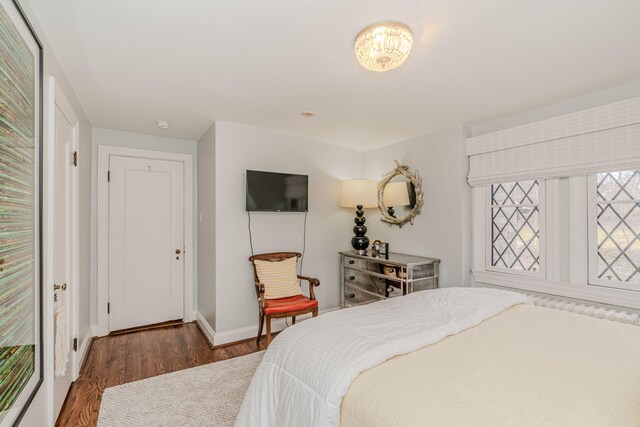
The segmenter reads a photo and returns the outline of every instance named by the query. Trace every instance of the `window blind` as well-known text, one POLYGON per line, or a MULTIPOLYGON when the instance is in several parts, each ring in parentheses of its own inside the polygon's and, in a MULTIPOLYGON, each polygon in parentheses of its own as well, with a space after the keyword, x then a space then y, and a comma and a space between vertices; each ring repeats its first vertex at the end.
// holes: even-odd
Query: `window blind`
POLYGON ((469 185, 476 186, 499 182, 541 178, 549 178, 584 175, 605 170, 620 170, 637 168, 640 164, 640 97, 615 103, 491 133, 467 139, 467 154, 470 158, 470 171, 468 177, 469 185))

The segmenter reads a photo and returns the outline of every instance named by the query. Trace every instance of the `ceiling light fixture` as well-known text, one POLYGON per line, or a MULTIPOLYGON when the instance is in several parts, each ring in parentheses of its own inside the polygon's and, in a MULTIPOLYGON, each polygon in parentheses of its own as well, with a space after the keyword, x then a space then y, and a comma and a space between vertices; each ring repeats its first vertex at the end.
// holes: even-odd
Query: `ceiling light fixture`
POLYGON ((354 49, 357 60, 363 67, 371 71, 382 72, 388 71, 398 67, 406 60, 412 48, 413 42, 412 32, 409 27, 401 23, 395 22, 380 22, 369 26, 362 30, 356 37, 354 49))
POLYGON ((158 120, 157 122, 156 120, 156 125, 161 129, 167 129, 170 127, 170 123, 167 121, 162 120, 158 120))

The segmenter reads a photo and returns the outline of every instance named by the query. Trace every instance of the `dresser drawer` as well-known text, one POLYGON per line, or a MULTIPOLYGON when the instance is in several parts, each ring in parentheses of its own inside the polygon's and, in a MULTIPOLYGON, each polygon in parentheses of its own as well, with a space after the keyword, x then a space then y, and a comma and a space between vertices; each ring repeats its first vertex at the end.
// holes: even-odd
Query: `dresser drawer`
POLYGON ((366 291, 384 296, 386 287, 385 280, 370 275, 364 272, 348 268, 344 268, 344 284, 350 286, 359 288, 366 291))
POLYGON ((424 290, 437 289, 438 285, 437 278, 433 277, 434 278, 430 278, 422 280, 418 280, 413 283, 412 288, 412 292, 415 292, 424 290))
POLYGON ((351 267, 359 269, 368 270, 370 266, 369 265, 370 263, 365 260, 360 259, 352 257, 345 256, 344 258, 343 256, 343 265, 346 267, 351 267))
POLYGON ((400 282, 396 280, 371 276, 365 272, 344 268, 344 285, 352 288, 356 288, 364 292, 372 294, 382 297, 395 297, 400 296, 404 293, 400 282))
POLYGON ((344 289, 344 306, 350 306, 367 304, 385 299, 383 295, 377 295, 370 292, 364 290, 358 287, 345 284, 344 289))
POLYGON ((357 270, 361 272, 366 273, 372 272, 373 273, 385 275, 389 274, 395 276, 395 272, 401 268, 384 262, 384 259, 375 259, 371 261, 348 257, 344 257, 342 262, 345 269, 350 269, 357 270), (391 273, 387 273, 387 269, 391 269, 391 273))

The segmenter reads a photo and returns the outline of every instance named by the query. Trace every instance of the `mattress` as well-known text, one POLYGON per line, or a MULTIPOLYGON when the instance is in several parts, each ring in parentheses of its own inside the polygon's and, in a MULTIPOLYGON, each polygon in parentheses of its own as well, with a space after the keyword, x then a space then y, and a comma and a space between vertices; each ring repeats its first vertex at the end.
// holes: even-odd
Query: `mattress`
POLYGON ((476 326, 416 351, 395 357, 360 374, 351 385, 341 404, 340 415, 342 426, 529 426, 640 426, 640 327, 592 318, 578 314, 527 305, 516 305, 476 326))

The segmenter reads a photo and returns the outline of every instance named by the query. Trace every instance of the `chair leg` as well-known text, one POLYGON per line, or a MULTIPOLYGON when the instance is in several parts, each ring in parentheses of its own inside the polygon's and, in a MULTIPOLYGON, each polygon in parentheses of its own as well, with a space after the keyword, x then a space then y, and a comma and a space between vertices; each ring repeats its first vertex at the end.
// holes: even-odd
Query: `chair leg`
POLYGON ((271 340, 271 316, 269 315, 266 316, 267 343, 267 348, 270 344, 271 340))
POLYGON ((292 325, 295 325, 296 321, 296 316, 293 316, 292 319, 292 325))
POLYGON ((317 317, 318 315, 318 308, 316 307, 313 311, 312 317, 317 317))
POLYGON ((262 315, 260 315, 259 323, 259 327, 258 334, 256 340, 256 341, 259 345, 261 338, 264 322, 264 316, 262 315))

